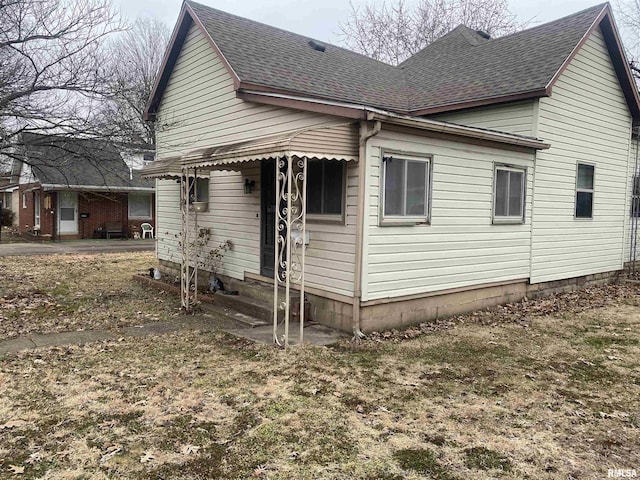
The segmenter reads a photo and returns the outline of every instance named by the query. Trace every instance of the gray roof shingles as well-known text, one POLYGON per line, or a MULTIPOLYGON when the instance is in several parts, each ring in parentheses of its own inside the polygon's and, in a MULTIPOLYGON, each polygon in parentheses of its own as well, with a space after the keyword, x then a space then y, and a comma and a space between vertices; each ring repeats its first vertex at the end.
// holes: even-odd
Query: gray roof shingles
POLYGON ((540 90, 545 88, 602 11, 606 4, 598 5, 561 19, 500 38, 486 39, 462 25, 396 67, 336 46, 328 45, 325 52, 319 52, 308 46, 309 38, 224 12, 187 0, 187 5, 192 9, 241 81, 251 85, 259 85, 313 97, 358 104, 401 112, 408 112, 445 105, 455 104, 540 90))
POLYGON ((133 179, 130 179, 130 171, 115 147, 102 141, 89 139, 72 139, 53 136, 31 134, 24 137, 21 149, 21 154, 26 162, 31 166, 37 179, 41 184, 52 185, 77 186, 91 186, 106 187, 115 190, 126 188, 138 187, 153 188, 153 181, 141 177, 138 172, 134 172, 133 179))

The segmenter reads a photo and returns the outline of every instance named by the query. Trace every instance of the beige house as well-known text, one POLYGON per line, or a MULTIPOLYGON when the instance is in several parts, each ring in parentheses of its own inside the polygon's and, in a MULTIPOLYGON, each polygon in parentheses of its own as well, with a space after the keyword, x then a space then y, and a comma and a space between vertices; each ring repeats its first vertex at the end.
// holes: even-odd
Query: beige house
POLYGON ((195 276, 187 247, 204 231, 206 244, 200 255, 229 239, 232 244, 216 274, 236 286, 249 281, 272 285, 274 276, 285 292, 275 289, 274 307, 290 312, 301 288, 317 321, 356 333, 410 324, 606 277, 621 269, 630 256, 630 201, 635 165, 630 154, 632 125, 640 119, 640 104, 608 3, 496 40, 461 25, 396 68, 349 51, 188 1, 184 5, 146 114, 158 123, 158 160, 144 170, 148 176, 157 178, 157 254, 165 268, 182 266, 184 295, 195 276))

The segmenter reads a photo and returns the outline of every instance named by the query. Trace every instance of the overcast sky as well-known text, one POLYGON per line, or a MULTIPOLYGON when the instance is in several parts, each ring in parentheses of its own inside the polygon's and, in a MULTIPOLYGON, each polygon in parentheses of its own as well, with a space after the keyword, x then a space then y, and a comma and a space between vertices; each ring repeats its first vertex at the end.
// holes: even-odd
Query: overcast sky
MULTIPOLYGON (((340 43, 337 35, 340 23, 349 15, 349 0, 199 0, 198 2, 212 7, 331 43, 340 43)), ((546 22, 604 2, 604 0, 555 0, 552 5, 549 0, 512 0, 510 4, 512 13, 516 14, 520 20, 532 20, 533 24, 546 22)), ((115 4, 125 16, 133 19, 139 16, 151 16, 159 18, 173 28, 181 6, 181 0, 114 0, 115 4)), ((362 5, 370 2, 363 0, 353 0, 354 5, 362 5)), ((379 4, 379 0, 372 0, 379 4)), ((411 5, 412 0, 406 2, 411 5)))

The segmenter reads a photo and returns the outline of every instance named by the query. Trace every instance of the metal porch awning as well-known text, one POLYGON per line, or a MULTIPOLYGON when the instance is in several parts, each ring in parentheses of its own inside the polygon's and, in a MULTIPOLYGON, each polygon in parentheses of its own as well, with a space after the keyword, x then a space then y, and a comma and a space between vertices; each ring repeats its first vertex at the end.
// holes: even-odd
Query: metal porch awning
POLYGON ((196 169, 199 175, 206 176, 210 170, 239 170, 244 163, 285 157, 327 160, 358 161, 358 143, 357 132, 349 130, 338 132, 343 140, 339 142, 331 142, 331 136, 319 136, 318 131, 328 131, 342 127, 351 127, 350 122, 345 124, 331 125, 294 131, 283 134, 265 137, 229 144, 200 148, 189 151, 184 154, 155 161, 143 168, 142 175, 148 178, 180 178, 183 174, 183 169, 196 169))
MULTIPOLYGON (((294 283, 299 285, 300 296, 298 300, 300 329, 299 338, 303 343, 305 293, 306 215, 306 197, 307 165, 309 160, 336 160, 349 162, 359 160, 359 137, 357 125, 352 122, 344 122, 316 126, 287 133, 224 145, 194 149, 182 155, 155 161, 142 169, 142 175, 149 178, 168 179, 179 179, 197 177, 208 177, 211 171, 224 170, 234 171, 241 170, 247 163, 271 159, 275 159, 275 193, 276 217, 275 234, 273 321, 273 334, 274 342, 287 348, 289 341, 289 318, 292 308, 292 288, 294 283), (285 334, 280 337, 279 330, 283 323, 285 334), (282 312, 284 319, 280 322, 278 312, 282 312), (279 287, 283 287, 284 295, 279 293, 279 287)), ((187 310, 197 303, 197 297, 199 244, 198 209, 190 205, 189 196, 197 197, 197 182, 180 181, 180 206, 182 224, 180 242, 182 256, 181 265, 181 298, 183 307, 187 310)))

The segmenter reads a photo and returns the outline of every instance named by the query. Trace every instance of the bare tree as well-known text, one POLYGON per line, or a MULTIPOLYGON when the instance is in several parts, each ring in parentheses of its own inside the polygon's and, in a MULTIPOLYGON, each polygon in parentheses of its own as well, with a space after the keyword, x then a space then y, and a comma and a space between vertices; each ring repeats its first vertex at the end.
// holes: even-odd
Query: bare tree
POLYGON ((457 26, 463 24, 473 29, 481 30, 493 36, 510 33, 519 29, 523 26, 509 10, 507 0, 419 0, 414 6, 408 7, 405 0, 394 0, 390 3, 384 2, 380 5, 368 4, 362 8, 356 7, 351 2, 351 11, 346 21, 340 25, 342 41, 349 48, 381 61, 395 65, 400 63, 457 26))
POLYGON ((121 29, 122 25, 108 0, 0 0, 0 156, 12 156, 21 133, 29 132, 54 133, 63 136, 91 136, 93 132, 92 118, 95 107, 105 93, 104 50, 104 40, 110 34, 121 29))
POLYGON ((630 61, 630 66, 637 82, 640 82, 640 0, 628 0, 624 1, 617 1, 615 5, 622 30, 622 35, 624 39, 626 51, 630 61))
POLYGON ((170 38, 170 30, 164 23, 156 19, 139 18, 130 29, 115 38, 110 47, 111 58, 110 69, 109 96, 103 105, 99 118, 105 132, 121 142, 134 148, 143 147, 153 147, 155 143, 155 123, 143 120, 143 115, 146 104, 153 88, 156 76, 161 66, 164 54, 170 38))

